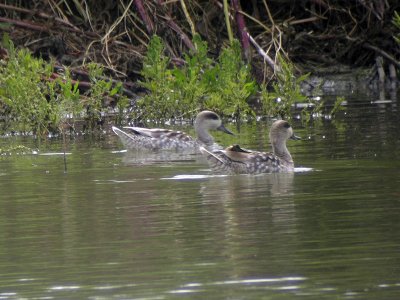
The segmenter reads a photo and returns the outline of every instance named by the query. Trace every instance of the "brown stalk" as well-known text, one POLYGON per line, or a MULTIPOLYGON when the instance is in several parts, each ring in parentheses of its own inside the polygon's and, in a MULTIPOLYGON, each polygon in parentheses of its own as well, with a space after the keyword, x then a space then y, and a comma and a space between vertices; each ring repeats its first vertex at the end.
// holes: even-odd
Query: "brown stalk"
POLYGON ((24 13, 37 16, 46 19, 55 20, 56 22, 72 28, 77 32, 81 32, 82 31, 69 22, 57 17, 51 16, 43 12, 38 11, 34 10, 30 10, 23 8, 5 4, 0 4, 0 8, 2 8, 6 10, 12 10, 17 12, 24 13))
POLYGON ((145 8, 143 4, 142 0, 135 0, 134 2, 137 9, 141 18, 145 25, 148 33, 152 35, 153 34, 155 33, 154 29, 154 25, 145 8))
MULTIPOLYGON (((275 63, 273 59, 268 55, 256 41, 248 32, 246 32, 249 38, 249 40, 253 46, 264 60, 271 68, 271 69, 275 71, 280 70, 279 66, 275 63)), ((218 1, 214 1, 216 5, 220 7, 221 8, 223 7, 221 3, 218 1)), ((230 15, 230 18, 233 19, 233 17, 234 16, 230 15)))
POLYGON ((40 25, 35 24, 27 21, 16 20, 2 17, 0 17, 0 22, 12 24, 17 26, 26 28, 38 31, 43 31, 48 32, 50 31, 48 27, 40 25))
POLYGON ((251 55, 249 37, 246 27, 244 16, 240 13, 241 9, 240 4, 238 0, 232 0, 233 9, 234 9, 237 27, 239 36, 246 60, 248 62, 252 61, 251 60, 251 55))
POLYGON ((363 46, 365 48, 372 50, 376 52, 390 61, 394 64, 399 68, 400 68, 400 61, 397 60, 391 55, 385 51, 375 46, 368 43, 364 43, 363 46))

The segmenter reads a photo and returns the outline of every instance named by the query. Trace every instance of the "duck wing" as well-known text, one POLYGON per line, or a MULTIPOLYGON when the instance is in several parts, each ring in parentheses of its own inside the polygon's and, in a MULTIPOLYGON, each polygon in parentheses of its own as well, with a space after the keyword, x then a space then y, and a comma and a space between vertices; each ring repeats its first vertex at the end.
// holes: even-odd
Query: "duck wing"
POLYGON ((233 160, 232 158, 227 155, 225 150, 220 150, 210 151, 203 147, 200 147, 200 151, 205 157, 213 173, 222 174, 235 174, 246 173, 247 167, 245 163, 240 161, 233 160))
POLYGON ((131 134, 141 135, 144 136, 152 138, 158 138, 169 135, 170 133, 177 132, 172 130, 159 128, 153 128, 133 127, 123 127, 125 131, 131 134))
POLYGON ((113 131, 118 135, 121 141, 127 149, 146 150, 150 150, 154 151, 161 150, 190 151, 195 151, 197 143, 192 137, 183 132, 170 130, 166 129, 133 127, 126 127, 122 130, 116 127, 112 127, 113 131))
POLYGON ((271 173, 283 171, 283 167, 278 157, 272 153, 252 151, 238 147, 239 146, 235 145, 222 150, 211 152, 201 146, 200 150, 205 156, 209 165, 213 172, 220 174, 250 174, 271 173))

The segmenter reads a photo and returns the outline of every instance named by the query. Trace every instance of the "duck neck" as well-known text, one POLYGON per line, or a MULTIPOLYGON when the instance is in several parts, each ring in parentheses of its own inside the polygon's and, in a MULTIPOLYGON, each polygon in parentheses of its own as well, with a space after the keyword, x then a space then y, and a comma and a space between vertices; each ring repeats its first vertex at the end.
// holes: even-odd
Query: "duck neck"
POLYGON ((273 153, 282 160, 291 165, 293 165, 293 160, 291 155, 288 150, 286 146, 286 142, 279 142, 273 141, 272 144, 273 153))
POLYGON ((214 139, 213 138, 205 128, 196 123, 194 125, 198 140, 205 144, 205 145, 210 146, 214 143, 214 139))

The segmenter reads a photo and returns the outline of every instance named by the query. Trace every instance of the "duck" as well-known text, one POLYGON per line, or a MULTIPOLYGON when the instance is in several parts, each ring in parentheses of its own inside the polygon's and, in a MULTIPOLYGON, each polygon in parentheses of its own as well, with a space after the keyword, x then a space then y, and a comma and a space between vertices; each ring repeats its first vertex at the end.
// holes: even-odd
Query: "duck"
POLYGON ((263 152, 248 150, 243 148, 238 145, 232 145, 222 150, 211 151, 203 147, 200 148, 208 163, 214 173, 231 175, 234 174, 250 174, 273 173, 289 173, 294 171, 294 162, 290 153, 287 148, 286 143, 288 139, 298 140, 301 138, 294 134, 292 127, 286 120, 277 120, 272 125, 269 133, 270 141, 272 145, 272 152, 263 152))
POLYGON ((196 117, 194 123, 194 127, 197 137, 196 139, 182 131, 177 131, 160 128, 124 127, 123 130, 113 126, 112 129, 119 137, 121 141, 128 150, 151 151, 157 151, 168 150, 178 152, 183 152, 186 154, 201 154, 200 147, 212 151, 224 148, 214 142, 214 139, 209 132, 211 130, 221 131, 231 135, 235 135, 225 127, 219 115, 212 111, 205 110, 200 112, 196 117))

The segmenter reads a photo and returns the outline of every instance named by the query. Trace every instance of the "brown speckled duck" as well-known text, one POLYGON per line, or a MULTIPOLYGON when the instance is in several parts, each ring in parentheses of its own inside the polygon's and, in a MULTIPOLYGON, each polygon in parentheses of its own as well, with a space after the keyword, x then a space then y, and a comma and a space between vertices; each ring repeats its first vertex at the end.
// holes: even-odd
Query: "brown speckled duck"
POLYGON ((122 130, 116 127, 112 127, 113 131, 118 135, 121 141, 128 150, 145 150, 150 151, 169 150, 179 152, 183 152, 187 154, 192 153, 200 153, 200 147, 213 151, 219 149, 223 149, 218 144, 214 143, 214 138, 210 135, 209 130, 218 130, 229 134, 233 134, 232 132, 225 128, 219 115, 211 111, 202 111, 197 116, 194 123, 194 126, 197 137, 197 139, 183 132, 157 128, 126 127, 122 130))
POLYGON ((278 120, 272 124, 269 135, 272 146, 272 152, 261 152, 244 149, 237 145, 229 146, 224 150, 210 151, 204 147, 199 149, 205 156, 213 172, 221 174, 255 174, 266 173, 289 172, 294 172, 294 163, 291 155, 286 146, 286 142, 288 139, 292 139, 296 140, 301 138, 294 135, 292 128, 288 122, 283 120, 278 120))

